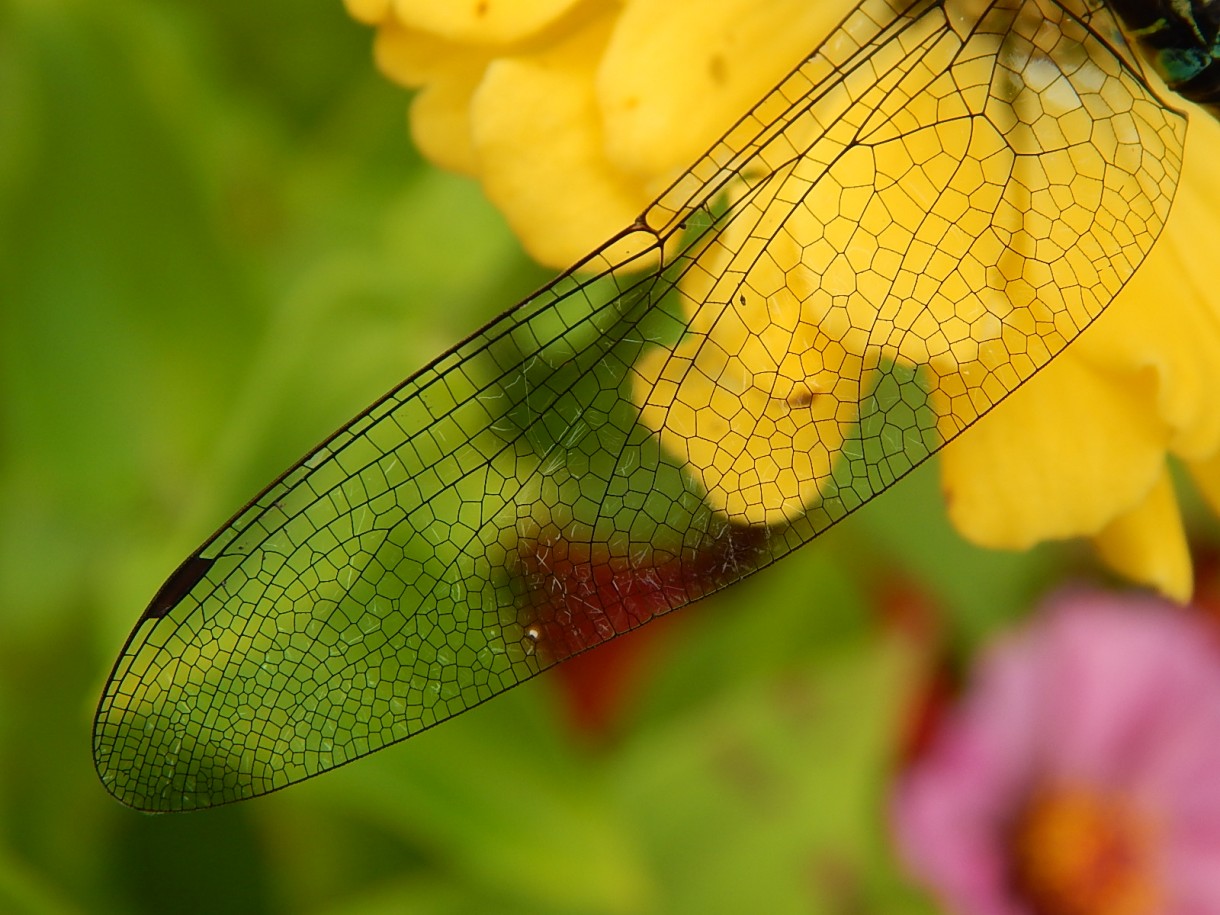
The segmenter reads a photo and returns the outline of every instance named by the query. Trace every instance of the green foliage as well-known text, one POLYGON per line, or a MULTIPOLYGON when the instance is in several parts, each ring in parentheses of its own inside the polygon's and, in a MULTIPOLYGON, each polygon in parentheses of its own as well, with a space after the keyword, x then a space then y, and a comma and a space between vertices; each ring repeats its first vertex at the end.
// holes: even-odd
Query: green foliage
POLYGON ((426 167, 409 147, 403 116, 406 99, 372 70, 369 31, 345 19, 340 2, 13 0, 0 11, 0 589, 0 910, 20 912, 499 912, 916 911, 925 904, 903 880, 887 839, 885 801, 918 670, 913 646, 879 626, 873 581, 897 569, 930 583, 970 642, 1017 614, 1045 577, 1046 560, 991 556, 962 545, 948 530, 927 471, 816 545, 718 598, 687 610, 647 647, 617 728, 591 746, 570 723, 559 678, 545 677, 420 738, 276 797, 190 817, 145 818, 113 803, 96 781, 89 759, 89 718, 103 679, 131 624, 168 571, 253 492, 349 416, 540 281, 475 186, 426 167))

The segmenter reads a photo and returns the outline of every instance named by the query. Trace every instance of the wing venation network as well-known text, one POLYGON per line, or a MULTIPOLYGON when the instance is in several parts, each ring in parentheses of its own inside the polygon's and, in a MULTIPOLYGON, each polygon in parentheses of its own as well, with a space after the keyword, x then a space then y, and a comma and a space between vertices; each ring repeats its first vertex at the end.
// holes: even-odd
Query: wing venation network
POLYGON ((867 0, 619 237, 395 389, 268 488, 183 564, 139 620, 106 686, 93 732, 97 769, 114 796, 142 810, 180 810, 222 804, 279 789, 416 734, 493 697, 557 662, 735 581, 799 547, 863 505, 973 423, 1071 343, 1104 310, 1151 249, 1167 218, 1180 167, 1185 123, 1144 84, 1110 15, 1097 3, 867 0))

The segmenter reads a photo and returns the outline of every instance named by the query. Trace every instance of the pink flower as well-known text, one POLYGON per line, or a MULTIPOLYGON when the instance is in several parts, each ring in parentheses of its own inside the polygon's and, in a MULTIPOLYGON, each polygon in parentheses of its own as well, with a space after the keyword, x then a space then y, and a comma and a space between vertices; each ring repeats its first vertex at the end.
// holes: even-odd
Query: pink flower
POLYGON ((898 842, 910 867, 952 911, 966 915, 1189 915, 1220 912, 1220 653, 1205 619, 1151 597, 1068 592, 1050 600, 1043 615, 1025 631, 1002 642, 979 665, 973 685, 958 706, 947 713, 925 753, 900 778, 893 809, 898 842))

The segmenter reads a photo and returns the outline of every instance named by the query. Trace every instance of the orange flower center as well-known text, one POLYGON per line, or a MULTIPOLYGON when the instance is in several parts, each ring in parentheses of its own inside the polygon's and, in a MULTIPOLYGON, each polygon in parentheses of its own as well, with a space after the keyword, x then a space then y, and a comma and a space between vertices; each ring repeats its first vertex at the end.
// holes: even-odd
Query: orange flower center
POLYGON ((1153 833, 1147 818, 1139 815, 1125 799, 1076 788, 1038 791, 1021 815, 1011 840, 1016 887, 1037 915, 1144 915, 1162 910, 1153 857, 1153 833))

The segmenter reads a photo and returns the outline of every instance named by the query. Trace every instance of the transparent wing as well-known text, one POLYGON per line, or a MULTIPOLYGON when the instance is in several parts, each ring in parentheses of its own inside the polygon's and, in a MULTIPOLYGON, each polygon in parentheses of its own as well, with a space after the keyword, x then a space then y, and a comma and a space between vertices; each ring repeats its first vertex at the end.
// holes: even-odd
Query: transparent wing
POLYGON ((1014 0, 910 3, 866 0, 814 54, 743 119, 623 235, 394 390, 280 478, 182 564, 140 618, 108 681, 93 730, 96 767, 117 798, 143 810, 179 810, 225 803, 281 788, 418 733, 493 697, 563 659, 727 585, 803 544, 884 490, 1036 372, 1098 316, 1140 264, 1165 222, 1179 170, 1185 123, 1153 96, 1128 61, 1116 28, 1101 6, 1014 0))

